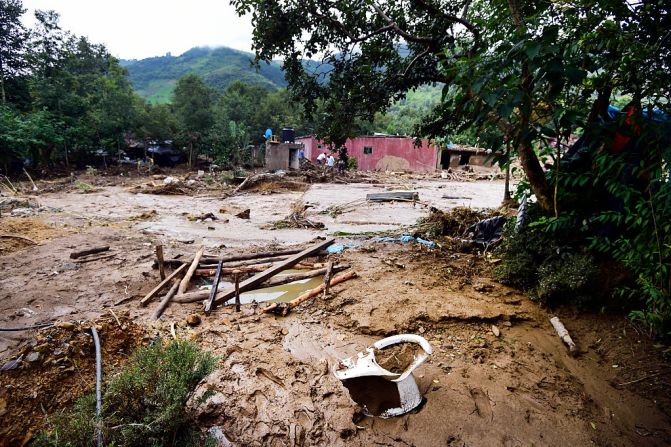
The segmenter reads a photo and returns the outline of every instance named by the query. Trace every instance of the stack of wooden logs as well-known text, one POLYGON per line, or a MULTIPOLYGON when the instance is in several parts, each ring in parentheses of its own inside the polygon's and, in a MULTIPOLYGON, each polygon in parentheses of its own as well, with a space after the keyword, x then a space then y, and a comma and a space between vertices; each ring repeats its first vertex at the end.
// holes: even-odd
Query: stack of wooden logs
POLYGON ((153 315, 157 320, 172 302, 185 303, 204 301, 204 310, 207 315, 218 306, 236 298, 236 310, 240 309, 239 293, 262 288, 274 286, 323 275, 326 281, 319 287, 308 291, 291 302, 280 305, 275 303, 262 310, 263 313, 272 312, 284 315, 291 309, 311 297, 327 291, 328 287, 355 277, 355 272, 347 272, 339 276, 333 275, 349 268, 349 266, 306 262, 307 258, 320 256, 325 248, 334 243, 334 239, 329 239, 302 250, 297 249, 237 255, 219 256, 206 254, 202 246, 191 259, 164 259, 162 246, 157 246, 156 252, 158 268, 162 281, 140 301, 140 306, 145 306, 152 300, 167 289, 153 315), (196 276, 214 278, 212 288, 208 290, 188 291, 191 280, 196 276), (226 289, 220 289, 219 284, 222 277, 229 277, 235 285, 226 289), (307 271, 279 275, 287 269, 301 269, 307 271), (168 266, 176 269, 167 276, 165 271, 168 266))

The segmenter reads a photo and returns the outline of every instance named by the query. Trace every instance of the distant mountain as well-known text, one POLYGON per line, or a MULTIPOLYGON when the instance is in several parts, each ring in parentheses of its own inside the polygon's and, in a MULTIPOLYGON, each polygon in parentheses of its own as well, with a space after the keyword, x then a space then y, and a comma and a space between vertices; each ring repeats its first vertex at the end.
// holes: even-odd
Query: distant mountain
POLYGON ((177 80, 181 77, 188 74, 195 74, 199 76, 209 85, 221 92, 236 79, 251 85, 257 85, 272 89, 276 89, 287 85, 280 63, 274 61, 269 64, 261 62, 259 70, 252 66, 253 54, 240 51, 225 47, 213 48, 197 47, 191 49, 179 56, 168 55, 137 60, 122 60, 121 64, 128 69, 130 79, 136 91, 142 96, 155 103, 164 103, 169 102, 177 80))

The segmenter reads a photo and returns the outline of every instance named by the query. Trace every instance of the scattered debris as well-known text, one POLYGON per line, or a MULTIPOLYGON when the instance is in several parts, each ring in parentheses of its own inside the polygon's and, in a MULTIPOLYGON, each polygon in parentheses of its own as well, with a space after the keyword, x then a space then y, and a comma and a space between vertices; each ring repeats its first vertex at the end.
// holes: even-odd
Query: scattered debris
POLYGON ((309 220, 305 216, 305 212, 310 206, 301 201, 295 201, 291 207, 291 213, 283 219, 274 223, 273 228, 299 228, 322 229, 326 226, 323 223, 309 220))
POLYGON ((235 217, 242 219, 250 219, 250 209, 248 208, 236 214, 235 213, 235 217))
POLYGON ((366 201, 377 202, 393 202, 398 201, 415 202, 419 202, 419 193, 415 191, 397 191, 393 192, 377 193, 366 194, 366 201))
POLYGON ((565 327, 559 319, 558 317, 553 317, 550 321, 552 325, 556 331, 558 335, 567 346, 571 355, 574 356, 577 354, 577 348, 565 327))
POLYGON ((77 251, 70 253, 70 259, 76 259, 93 254, 101 253, 109 250, 111 248, 108 246, 102 246, 98 247, 95 247, 88 249, 77 251))

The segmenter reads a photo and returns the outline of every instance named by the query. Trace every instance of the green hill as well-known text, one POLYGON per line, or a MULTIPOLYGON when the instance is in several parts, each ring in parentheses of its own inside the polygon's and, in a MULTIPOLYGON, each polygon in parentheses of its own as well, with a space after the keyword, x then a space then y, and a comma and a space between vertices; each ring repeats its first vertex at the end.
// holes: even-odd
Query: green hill
POLYGON ((270 89, 274 89, 287 86, 280 64, 276 62, 269 64, 261 63, 259 70, 251 66, 253 54, 240 51, 225 47, 213 48, 196 47, 178 56, 169 55, 138 60, 122 60, 121 64, 127 68, 131 82, 138 93, 152 102, 159 103, 169 102, 176 82, 180 77, 189 74, 197 74, 209 85, 219 91, 223 91, 232 81, 239 80, 251 85, 258 85, 270 89))

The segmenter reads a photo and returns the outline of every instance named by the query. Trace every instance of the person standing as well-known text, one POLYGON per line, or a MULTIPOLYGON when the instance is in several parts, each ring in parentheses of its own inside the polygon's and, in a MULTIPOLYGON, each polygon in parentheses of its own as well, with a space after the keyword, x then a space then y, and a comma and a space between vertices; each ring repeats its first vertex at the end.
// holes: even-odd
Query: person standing
POLYGON ((335 163, 335 159, 333 155, 333 153, 331 153, 328 158, 327 160, 327 164, 329 172, 332 174, 334 170, 335 163))
POLYGON ((322 152, 317 158, 317 165, 319 166, 323 166, 326 160, 326 152, 322 152))
POLYGON ((343 158, 339 158, 337 165, 338 176, 339 175, 344 175, 345 171, 346 164, 344 159, 343 158))

